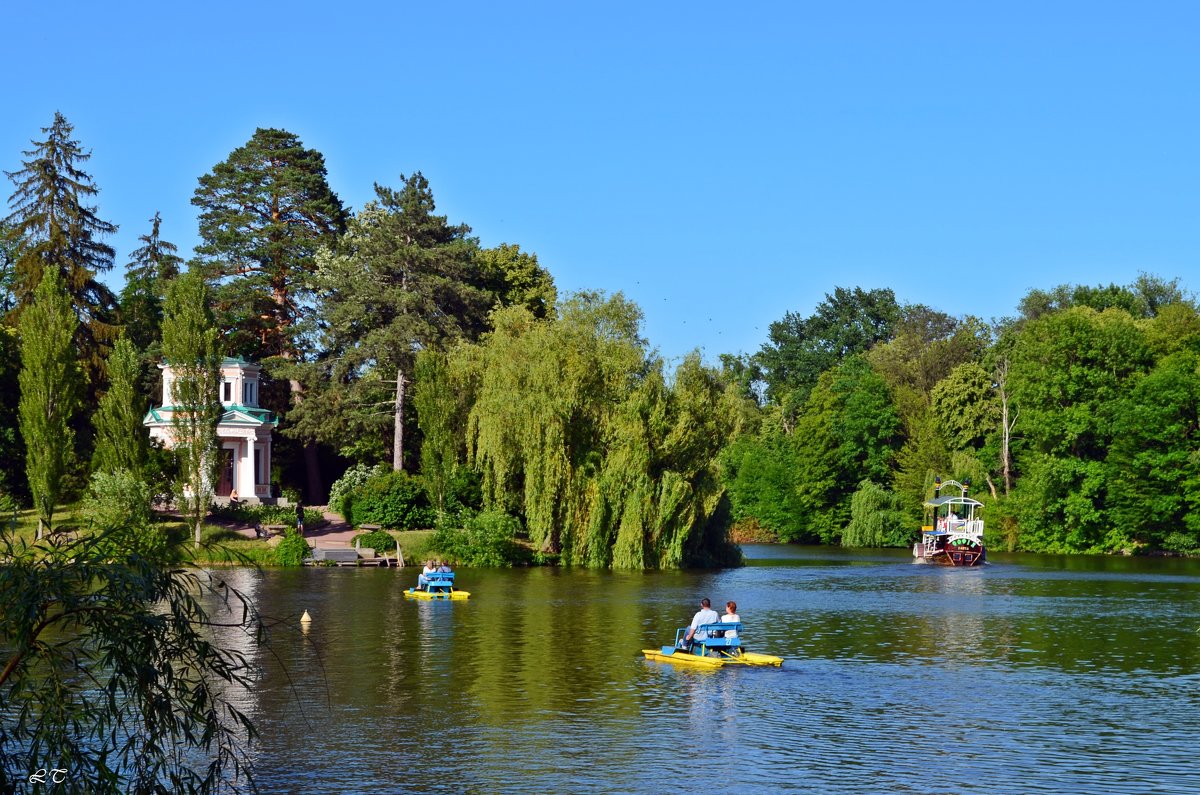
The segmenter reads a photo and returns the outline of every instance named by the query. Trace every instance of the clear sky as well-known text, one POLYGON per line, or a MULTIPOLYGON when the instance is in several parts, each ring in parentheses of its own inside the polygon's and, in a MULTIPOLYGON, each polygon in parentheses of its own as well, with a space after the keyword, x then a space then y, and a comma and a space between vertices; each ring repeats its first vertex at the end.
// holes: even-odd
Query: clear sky
POLYGON ((3 2, 5 80, 0 95, 0 168, 11 171, 58 110, 74 124, 77 140, 90 149, 101 217, 121 226, 111 283, 119 288, 128 256, 156 210, 164 217, 162 235, 189 254, 196 241, 196 214, 189 202, 199 178, 262 127, 285 128, 325 155, 333 188, 352 209, 371 199, 373 182, 398 187, 401 175, 420 170, 429 178, 440 211, 471 226, 486 247, 508 241, 536 253, 563 290, 625 291, 646 313, 645 336, 670 359, 699 346, 710 362, 721 352, 753 352, 764 343, 768 324, 792 310, 807 316, 834 286, 891 287, 901 300, 989 318, 1011 315, 1027 289, 1067 283, 1130 284, 1143 270, 1200 290, 1200 4, 1192 2, 702 2, 388 2, 24 3, 3 2))

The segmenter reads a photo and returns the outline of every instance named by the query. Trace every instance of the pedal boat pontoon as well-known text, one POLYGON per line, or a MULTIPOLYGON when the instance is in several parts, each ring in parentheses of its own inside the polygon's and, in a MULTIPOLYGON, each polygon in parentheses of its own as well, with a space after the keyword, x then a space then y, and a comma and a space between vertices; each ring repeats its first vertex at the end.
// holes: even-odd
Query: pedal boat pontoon
POLYGON ((410 588, 404 591, 404 597, 409 598, 428 600, 467 600, 471 593, 455 589, 453 584, 455 576, 454 572, 435 572, 428 575, 428 583, 424 589, 410 588))
POLYGON ((782 666, 783 658, 744 651, 741 645, 742 624, 738 622, 704 624, 698 627, 689 649, 680 646, 687 631, 686 627, 677 630, 675 645, 642 650, 647 660, 705 668, 719 668, 729 665, 758 666, 782 666), (732 637, 726 635, 731 631, 735 633, 732 637))

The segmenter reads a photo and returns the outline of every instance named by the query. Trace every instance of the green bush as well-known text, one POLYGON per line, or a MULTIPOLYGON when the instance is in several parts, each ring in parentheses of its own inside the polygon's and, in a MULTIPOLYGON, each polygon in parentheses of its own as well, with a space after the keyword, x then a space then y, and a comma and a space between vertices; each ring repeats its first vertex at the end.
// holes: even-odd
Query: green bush
POLYGON ((384 474, 388 471, 383 465, 377 465, 371 468, 364 464, 356 464, 345 471, 339 479, 331 485, 328 501, 328 506, 331 511, 345 516, 346 512, 344 502, 345 498, 356 488, 364 485, 372 478, 384 474))
POLYGON ((180 479, 179 462, 175 452, 164 448, 161 441, 152 438, 148 451, 147 458, 144 468, 145 478, 150 487, 153 502, 157 507, 165 508, 175 501, 174 489, 176 482, 180 479))
POLYGON ((447 491, 447 509, 452 512, 459 513, 465 511, 478 512, 482 507, 482 477, 478 472, 464 467, 459 467, 455 471, 448 484, 447 491))
POLYGON ((492 511, 478 514, 467 521, 462 530, 442 526, 434 535, 431 545, 456 562, 470 566, 502 567, 528 562, 528 552, 515 541, 521 530, 520 520, 502 512, 492 511))
POLYGON ((289 530, 286 535, 274 550, 275 563, 280 566, 291 567, 303 565, 304 559, 310 555, 311 551, 305 539, 295 532, 289 530))
POLYGON ((390 533, 381 530, 361 534, 354 537, 352 545, 358 547, 375 549, 378 554, 394 554, 397 544, 396 540, 390 533))
MULTIPOLYGON (((259 504, 215 505, 210 512, 211 519, 250 525, 261 524, 279 524, 294 528, 296 524, 295 509, 291 506, 286 506, 259 504)), ((318 510, 305 508, 304 515, 306 528, 312 528, 323 520, 323 514, 318 510)))
POLYGON ((434 515, 426 492, 419 480, 403 472, 390 471, 372 477, 364 484, 355 488, 342 500, 344 517, 350 525, 375 524, 392 529, 416 529, 432 527, 434 515))
POLYGON ((157 558, 165 550, 167 543, 166 535, 154 526, 149 485, 125 469, 112 473, 98 472, 92 475, 90 490, 84 501, 84 510, 101 543, 107 547, 108 555, 120 558, 132 553, 148 558, 157 558))

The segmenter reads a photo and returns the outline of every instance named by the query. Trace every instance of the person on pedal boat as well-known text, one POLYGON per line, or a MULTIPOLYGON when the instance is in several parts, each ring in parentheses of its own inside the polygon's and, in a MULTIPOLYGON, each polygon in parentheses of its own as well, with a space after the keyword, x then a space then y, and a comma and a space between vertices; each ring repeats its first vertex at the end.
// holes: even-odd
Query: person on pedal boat
POLYGON ((690 648, 693 639, 703 640, 707 638, 707 632, 697 629, 702 625, 718 623, 720 617, 711 607, 710 599, 706 597, 700 601, 701 609, 696 612, 689 627, 688 631, 682 641, 682 648, 690 648))

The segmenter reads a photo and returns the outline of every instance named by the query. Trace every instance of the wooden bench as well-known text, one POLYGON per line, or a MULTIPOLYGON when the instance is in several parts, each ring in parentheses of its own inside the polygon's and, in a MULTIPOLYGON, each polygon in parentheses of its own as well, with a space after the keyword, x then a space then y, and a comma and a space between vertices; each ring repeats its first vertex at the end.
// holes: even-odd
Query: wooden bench
POLYGON ((373 532, 378 531, 382 529, 380 525, 374 524, 362 524, 358 526, 358 529, 364 532, 373 532))

